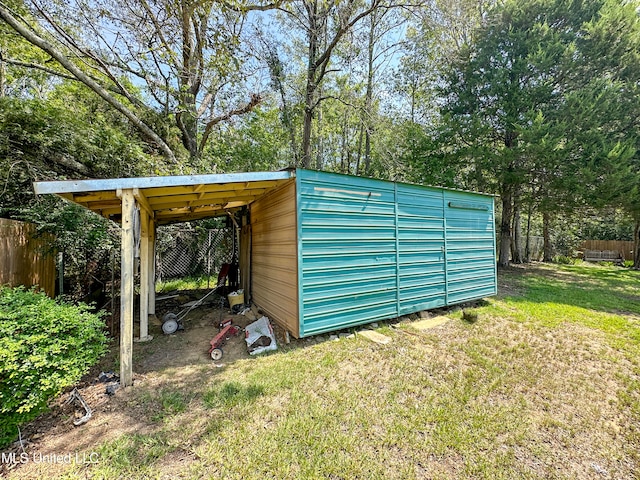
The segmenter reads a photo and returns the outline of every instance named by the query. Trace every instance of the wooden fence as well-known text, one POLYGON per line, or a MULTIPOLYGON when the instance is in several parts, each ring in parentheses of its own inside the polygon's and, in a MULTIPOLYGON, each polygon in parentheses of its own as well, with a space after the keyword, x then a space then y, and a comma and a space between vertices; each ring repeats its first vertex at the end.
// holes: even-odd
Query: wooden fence
POLYGON ((599 240, 584 240, 580 247, 583 250, 608 250, 621 252, 625 260, 633 260, 633 254, 634 242, 632 241, 599 240))
POLYGON ((24 285, 28 287, 36 285, 48 295, 52 297, 55 295, 55 281, 56 277, 55 256, 51 250, 52 238, 46 235, 36 236, 35 225, 18 221, 0 218, 0 284, 8 284, 12 286, 24 285))

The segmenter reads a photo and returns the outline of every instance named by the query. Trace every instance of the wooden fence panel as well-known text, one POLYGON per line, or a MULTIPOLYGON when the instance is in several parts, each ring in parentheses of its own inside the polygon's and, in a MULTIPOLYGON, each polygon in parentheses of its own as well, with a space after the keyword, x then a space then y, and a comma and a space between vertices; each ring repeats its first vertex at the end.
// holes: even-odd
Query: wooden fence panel
POLYGON ((632 241, 599 240, 585 240, 581 245, 581 250, 609 250, 621 252, 625 260, 633 260, 633 254, 634 242, 632 241))
POLYGON ((52 237, 47 235, 36 236, 36 229, 33 224, 7 219, 0 218, 0 284, 8 284, 12 286, 24 285, 28 287, 36 285, 48 295, 52 297, 55 295, 55 281, 56 277, 55 256, 52 250, 52 237))

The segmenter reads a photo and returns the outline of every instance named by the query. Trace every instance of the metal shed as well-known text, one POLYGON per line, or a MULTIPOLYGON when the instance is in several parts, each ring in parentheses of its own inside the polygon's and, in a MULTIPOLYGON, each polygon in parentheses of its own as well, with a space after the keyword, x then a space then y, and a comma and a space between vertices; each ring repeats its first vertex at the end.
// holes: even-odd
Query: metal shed
POLYGON ((155 313, 154 264, 154 225, 234 213, 239 219, 241 228, 240 269, 248 297, 273 320, 298 338, 494 295, 497 290, 494 221, 494 199, 490 195, 298 169, 278 172, 45 182, 35 183, 36 194, 54 193, 122 223, 121 382, 130 386, 132 374, 131 358, 133 335, 134 248, 139 238, 141 264, 140 303, 140 334, 143 341, 147 336, 148 315, 155 313))

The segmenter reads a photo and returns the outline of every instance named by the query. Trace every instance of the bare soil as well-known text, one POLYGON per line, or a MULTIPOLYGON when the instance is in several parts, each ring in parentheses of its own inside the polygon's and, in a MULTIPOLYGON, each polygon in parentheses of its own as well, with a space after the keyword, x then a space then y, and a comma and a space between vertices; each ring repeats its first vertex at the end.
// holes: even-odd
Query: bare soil
MULTIPOLYGON (((40 479, 61 475, 68 467, 67 459, 62 458, 58 464, 48 461, 36 462, 42 456, 79 452, 123 435, 143 434, 154 427, 146 422, 149 414, 142 405, 137 404, 131 389, 118 389, 110 396, 105 390, 114 382, 101 382, 98 378, 101 372, 118 372, 117 355, 119 339, 115 338, 111 352, 79 382, 76 388, 92 411, 92 418, 84 425, 74 426, 73 422, 84 415, 84 410, 77 405, 67 403, 72 388, 50 402, 50 410, 28 424, 21 431, 21 439, 3 453, 28 454, 29 462, 10 464, 0 463, 0 478, 17 475, 22 479, 40 479)), ((197 378, 198 372, 218 369, 242 359, 250 358, 244 338, 244 328, 256 318, 255 313, 245 315, 233 314, 229 309, 210 304, 197 307, 190 311, 183 320, 184 329, 170 335, 164 335, 161 328, 161 320, 150 321, 148 333, 154 337, 152 341, 134 344, 134 384, 160 388, 164 377, 160 372, 169 372, 174 377, 181 376, 187 379, 197 378), (219 331, 218 324, 229 319, 242 329, 238 335, 228 338, 222 347, 223 357, 216 363, 209 355, 210 343, 219 331)), ((194 293, 180 296, 179 301, 173 300, 158 303, 156 316, 160 319, 168 312, 179 314, 184 308, 181 304, 201 297, 194 293)), ((272 323, 279 347, 296 348, 309 341, 290 338, 290 344, 286 344, 285 331, 272 323)), ((139 335, 139 325, 135 324, 134 337, 139 335)), ((91 460, 80 457, 71 460, 83 462, 91 460)))

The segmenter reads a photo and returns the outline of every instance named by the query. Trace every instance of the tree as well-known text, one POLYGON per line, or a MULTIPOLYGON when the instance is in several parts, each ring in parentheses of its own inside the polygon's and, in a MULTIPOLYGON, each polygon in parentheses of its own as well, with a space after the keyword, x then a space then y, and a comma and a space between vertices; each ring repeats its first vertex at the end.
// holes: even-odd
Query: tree
POLYGON ((376 129, 379 101, 376 94, 375 87, 379 84, 380 70, 400 48, 400 42, 389 39, 395 31, 405 23, 403 18, 397 14, 397 10, 384 9, 375 11, 370 14, 366 34, 366 59, 365 63, 366 83, 363 105, 361 109, 360 134, 359 134, 355 172, 357 176, 361 171, 365 175, 372 175, 372 138, 376 129), (364 135, 364 166, 360 166, 363 155, 362 149, 363 137, 364 135))
MULTIPOLYGON (((442 138, 455 141, 447 143, 450 154, 465 163, 467 171, 485 181, 501 198, 501 213, 499 265, 508 265, 512 248, 512 234, 525 190, 536 182, 542 187, 536 189, 547 228, 554 207, 570 205, 569 201, 582 201, 587 198, 585 189, 574 189, 575 184, 587 174, 603 174, 604 158, 622 168, 630 160, 628 140, 619 138, 624 132, 616 115, 599 109, 594 101, 587 102, 586 92, 599 82, 610 79, 613 66, 631 74, 633 69, 614 60, 599 61, 598 57, 615 58, 616 52, 639 51, 633 42, 609 45, 606 35, 598 35, 604 23, 615 24, 606 19, 619 19, 623 10, 634 32, 639 21, 630 15, 634 7, 611 1, 570 2, 563 0, 538 0, 525 3, 510 1, 492 10, 476 34, 474 42, 462 49, 461 54, 449 67, 443 92, 445 104, 441 111, 444 122, 442 138), (582 123, 571 116, 571 98, 585 100, 580 106, 588 114, 582 123), (600 142, 587 142, 588 148, 578 139, 601 138, 600 142), (592 137, 597 131, 607 132, 603 135, 592 137)), ((624 90, 618 90, 617 100, 624 97, 624 90)), ((627 86, 639 81, 637 76, 627 86)))
MULTIPOLYGON (((24 14, 9 7, 6 2, 0 2, 0 16, 15 32, 48 55, 56 68, 49 67, 47 63, 32 63, 29 67, 52 73, 64 70, 66 75, 80 81, 125 117, 172 162, 176 162, 176 147, 146 119, 156 113, 170 119, 179 130, 182 145, 191 159, 199 159, 214 127, 229 118, 247 113, 262 101, 259 92, 248 94, 249 100, 243 103, 228 90, 229 82, 237 82, 244 76, 239 45, 241 28, 247 11, 271 9, 273 5, 250 4, 192 0, 149 2, 145 0, 79 0, 59 8, 56 2, 25 1, 30 11, 24 14)), ((16 58, 4 61, 16 63, 16 58)))
POLYGON ((339 1, 335 0, 324 1, 316 0, 298 0, 280 8, 297 26, 303 28, 305 35, 307 48, 304 99, 304 111, 301 148, 301 164, 306 168, 310 168, 312 164, 311 140, 314 115, 320 103, 328 97, 321 95, 321 88, 327 74, 331 72, 329 68, 333 54, 340 41, 353 29, 356 24, 378 9, 391 8, 392 5, 384 0, 372 0, 368 3, 363 3, 356 0, 339 1))
POLYGON ((472 43, 473 35, 480 25, 489 7, 495 4, 495 0, 434 0, 423 3, 422 8, 411 9, 405 20, 407 28, 405 38, 401 41, 404 52, 395 71, 395 89, 400 95, 403 108, 409 110, 402 112, 411 122, 423 125, 432 125, 437 123, 437 87, 441 82, 444 68, 450 60, 458 55, 463 47, 472 43), (408 102, 408 107, 403 106, 408 102))

